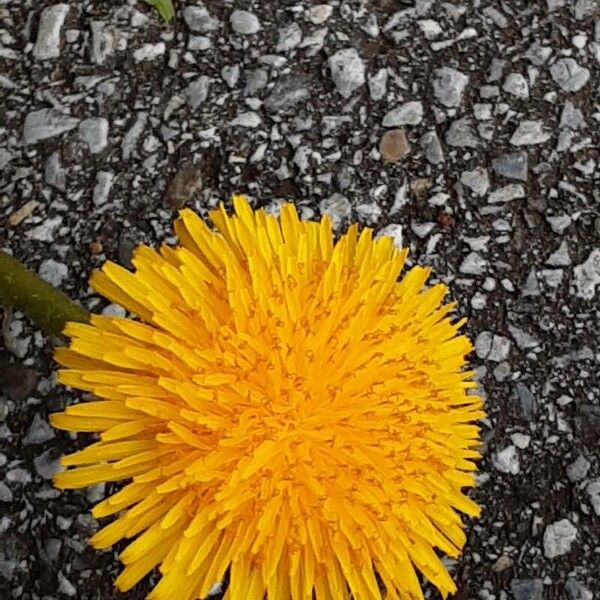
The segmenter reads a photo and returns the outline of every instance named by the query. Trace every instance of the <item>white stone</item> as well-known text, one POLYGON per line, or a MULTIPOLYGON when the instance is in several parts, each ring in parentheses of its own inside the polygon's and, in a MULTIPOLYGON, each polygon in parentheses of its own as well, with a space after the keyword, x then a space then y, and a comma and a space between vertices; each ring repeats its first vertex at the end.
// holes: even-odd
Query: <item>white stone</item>
POLYGON ((496 280, 492 277, 487 276, 489 277, 486 277, 482 285, 482 287, 485 291, 490 292, 495 290, 497 286, 497 284, 496 280))
POLYGON ((556 152, 565 152, 571 149, 574 136, 573 132, 561 130, 559 131, 558 140, 556 146, 556 152))
POLYGON ((333 7, 327 4, 320 4, 311 7, 307 12, 308 20, 315 25, 319 25, 325 23, 330 17, 333 11, 333 7))
POLYGON ((390 214, 395 214, 408 204, 410 200, 409 195, 409 189, 407 181, 403 181, 401 185, 397 188, 394 194, 394 201, 392 205, 390 210, 390 214))
POLYGON ((508 338, 494 334, 488 331, 482 331, 477 337, 475 341, 475 351, 478 358, 489 360, 495 362, 500 362, 504 361, 509 357, 511 344, 508 338))
POLYGON ((543 538, 544 553, 547 558, 551 559, 565 554, 571 551, 571 547, 577 536, 577 530, 569 519, 563 519, 547 526, 544 533, 543 538))
POLYGON ((108 141, 109 122, 106 118, 100 117, 93 117, 84 120, 79 125, 79 139, 87 145, 89 150, 92 154, 97 154, 106 148, 108 141))
POLYGON ((508 27, 509 21, 503 13, 492 6, 487 6, 489 7, 484 8, 482 12, 487 17, 497 26, 502 29, 508 27))
POLYGON ((508 329, 516 344, 520 349, 530 349, 539 346, 539 340, 524 330, 512 325, 508 325, 508 329))
POLYGON ((510 73, 507 77, 504 83, 503 88, 504 91, 516 97, 523 99, 527 99, 529 96, 529 87, 527 81, 524 76, 518 73, 510 73))
POLYGON ((252 111, 248 111, 238 115, 237 117, 230 122, 230 126, 237 126, 247 128, 257 128, 262 122, 261 117, 256 113, 252 111))
POLYGON ((489 353, 487 359, 494 362, 501 362, 509 358, 511 344, 510 339, 505 337, 494 334, 492 340, 491 348, 489 353))
POLYGON ((562 394, 556 401, 556 402, 559 406, 564 407, 572 403, 573 402, 573 398, 569 396, 562 394))
POLYGON ((579 454, 575 460, 567 466, 566 471, 568 479, 572 482, 578 482, 585 479, 590 468, 591 464, 583 455, 579 454))
POLYGON ((487 170, 482 167, 476 167, 475 169, 468 171, 464 171, 461 175, 460 181, 465 186, 470 189, 479 196, 484 196, 487 192, 489 188, 489 178, 487 170))
POLYGON ((211 16, 205 6, 187 6, 183 11, 183 17, 189 29, 194 32, 208 33, 219 28, 219 21, 211 16))
POLYGON ((388 73, 386 68, 381 68, 378 72, 368 78, 368 83, 371 99, 377 101, 383 99, 386 93, 387 89, 388 73))
POLYGON ((436 70, 434 74, 433 87, 434 95, 441 104, 449 108, 454 107, 458 107, 461 103, 464 91, 469 81, 469 77, 456 69, 445 67, 436 70))
POLYGON ((59 587, 58 585, 58 591, 67 596, 72 597, 77 596, 77 590, 69 580, 60 571, 58 574, 59 587))
POLYGON ((50 155, 46 162, 44 170, 44 179, 45 183, 61 191, 66 191, 66 179, 65 170, 61 168, 60 159, 60 151, 57 150, 50 155))
POLYGON ((105 316, 117 317, 124 318, 127 314, 125 309, 119 305, 111 303, 105 307, 101 310, 101 314, 105 316))
POLYGON ((20 467, 16 467, 7 471, 5 475, 5 480, 11 483, 26 484, 32 482, 32 477, 28 470, 20 467))
MULTIPOLYGON (((269 112, 278 113, 295 113, 299 104, 308 99, 310 95, 310 81, 306 78, 302 76, 285 76, 278 79, 274 86, 270 91, 269 95, 265 98, 264 105, 269 112)), ((265 75, 265 86, 266 84, 266 73, 265 75)))
POLYGON ((473 129, 471 121, 469 117, 463 117, 452 122, 450 126, 446 132, 445 139, 448 144, 452 146, 464 148, 474 148, 480 145, 480 141, 473 129))
POLYGON ((430 197, 428 200, 428 204, 431 206, 443 206, 447 205, 451 197, 450 195, 444 192, 438 192, 430 197))
POLYGON ((510 445, 505 448, 494 455, 492 461, 495 468, 502 473, 506 474, 517 475, 520 471, 520 465, 518 453, 516 448, 514 445, 510 445))
POLYGON ((436 223, 430 222, 420 223, 412 221, 411 224, 411 229, 415 235, 421 239, 425 239, 434 228, 436 223))
POLYGON ((307 57, 312 57, 319 53, 323 48, 329 30, 326 26, 318 29, 311 34, 305 37, 305 39, 301 42, 300 47, 305 49, 305 53, 307 57))
POLYGON ((234 10, 230 18, 230 23, 233 30, 237 33, 243 35, 252 35, 257 33, 260 31, 261 27, 259 20, 256 15, 248 11, 242 10, 234 10))
POLYGON ((417 125, 422 121, 423 115, 423 106, 421 102, 416 101, 412 101, 403 104, 395 109, 391 110, 384 116, 383 123, 383 127, 397 127, 405 125, 417 125))
POLYGON ((466 236, 462 238, 467 245, 468 245, 470 249, 476 252, 485 251, 487 250, 487 246, 490 240, 490 236, 466 237, 466 236))
POLYGON ((278 32, 278 43, 276 47, 276 52, 287 52, 297 47, 301 43, 303 34, 301 27, 295 21, 288 26, 280 28, 278 32))
POLYGON ((587 486, 586 491, 590 499, 593 508, 596 515, 600 517, 600 478, 596 478, 598 479, 591 480, 587 486))
POLYGON ((588 300, 592 300, 596 293, 596 288, 600 283, 600 248, 596 248, 591 252, 586 260, 582 264, 578 265, 574 268, 574 278, 573 283, 576 289, 576 296, 588 300))
POLYGON ((523 56, 530 61, 534 65, 539 67, 545 64, 552 54, 553 51, 551 47, 547 46, 542 46, 539 41, 535 41, 529 48, 523 56))
POLYGON ((382 212, 381 207, 375 202, 371 202, 367 203, 362 203, 356 206, 356 212, 361 222, 365 223, 372 226, 377 223, 381 216, 382 212))
POLYGON ((525 198, 526 192, 524 186, 520 184, 508 184, 508 185, 498 189, 491 193, 488 198, 488 203, 504 203, 512 200, 525 198))
POLYGON ((444 162, 444 154, 442 146, 436 131, 431 130, 423 134, 420 140, 420 143, 425 155, 425 157, 430 164, 437 165, 444 162))
POLYGON ((114 53, 116 42, 115 35, 112 29, 108 29, 104 21, 91 20, 90 26, 92 37, 92 41, 90 49, 90 56, 91 60, 94 64, 101 65, 114 53))
POLYGON ((0 171, 2 171, 11 161, 14 158, 12 154, 8 150, 4 148, 0 148, 0 171))
POLYGON ((563 108, 559 125, 559 129, 567 129, 575 131, 586 128, 586 122, 582 111, 570 101, 566 101, 563 108))
POLYGON ((558 234, 562 234, 572 223, 572 218, 568 215, 556 215, 554 216, 546 216, 546 220, 553 232, 558 234))
POLYGON ((51 259, 45 259, 40 265, 38 272, 41 278, 55 287, 59 287, 64 279, 68 276, 68 269, 66 265, 51 259))
POLYGON ((435 39, 441 35, 443 31, 441 27, 437 21, 430 19, 423 19, 416 22, 427 40, 431 40, 435 39))
POLYGON ((493 119, 493 115, 492 108, 493 110, 493 105, 489 103, 477 103, 473 105, 473 109, 475 117, 478 121, 485 121, 493 119))
POLYGON ((550 73, 553 79, 564 91, 571 92, 576 92, 582 89, 587 83, 590 77, 590 71, 586 68, 581 66, 572 58, 561 58, 554 63, 550 68, 550 73))
POLYGON ((185 91, 185 98, 188 104, 192 109, 196 109, 204 103, 208 96, 210 84, 210 77, 202 75, 190 83, 189 83, 185 91))
POLYGON ((552 137, 552 133, 545 126, 542 120, 527 120, 521 122, 513 134, 510 140, 510 143, 516 146, 533 145, 544 143, 552 137))
POLYGON ((505 289, 510 292, 514 292, 515 290, 513 283, 507 278, 503 278, 505 279, 502 279, 501 283, 504 288, 505 289))
POLYGON ((486 272, 488 261, 476 252, 470 252, 463 260, 459 268, 460 273, 468 275, 480 275, 486 272))
POLYGON ((500 90, 498 86, 494 85, 485 85, 480 87, 479 92, 482 99, 490 99, 498 97, 500 94, 500 90))
POLYGON ((164 54, 166 50, 166 46, 164 42, 159 42, 154 44, 150 43, 145 44, 139 48, 134 51, 133 55, 135 62, 138 62, 154 60, 164 54))
POLYGON ((298 167, 299 171, 303 173, 307 171, 310 166, 310 158, 312 155, 312 150, 309 146, 305 145, 300 145, 296 150, 293 157, 292 162, 298 167))
POLYGON ((114 175, 112 172, 104 171, 98 171, 96 178, 96 183, 93 190, 92 202, 96 206, 100 206, 107 203, 114 179, 114 175))
POLYGON ((62 223, 62 216, 57 216, 52 218, 47 219, 39 225, 26 232, 26 236, 30 239, 33 239, 39 241, 50 242, 54 241, 54 237, 56 232, 62 223))
POLYGON ((121 147, 122 153, 122 158, 125 160, 129 159, 136 147, 138 141, 146 125, 148 117, 148 113, 144 112, 137 112, 135 120, 131 127, 124 136, 121 147))
POLYGON ((235 64, 233 65, 228 65, 224 66, 221 70, 221 76, 230 89, 234 89, 236 86, 240 76, 240 64, 235 64))
POLYGON ((531 440, 531 436, 526 434, 519 433, 515 433, 510 436, 513 443, 517 448, 521 449, 525 449, 529 447, 531 440))
POLYGON ((134 9, 134 10, 131 16, 131 26, 134 28, 138 28, 147 26, 150 22, 150 18, 145 14, 139 11, 134 9))
POLYGON ((350 98, 354 91, 361 87, 365 82, 365 66, 363 61, 355 48, 347 48, 338 51, 329 58, 329 66, 334 84, 339 94, 345 98, 350 98))
POLYGON ((561 269, 541 269, 538 273, 539 278, 544 281, 546 286, 551 288, 555 288, 559 287, 562 282, 564 271, 561 269))
POLYGON ((13 502, 13 494, 9 487, 5 483, 0 481, 0 502, 4 503, 8 503, 13 502))
POLYGON ((25 119, 23 131, 23 141, 25 145, 35 144, 39 141, 60 135, 77 127, 79 123, 79 119, 64 114, 55 109, 44 108, 39 110, 28 113, 25 119))
POLYGON ((56 58, 60 56, 60 33, 66 17, 69 11, 69 5, 62 3, 45 8, 41 13, 36 42, 33 48, 32 53, 35 58, 41 60, 56 58))
POLYGON ((497 175, 511 179, 514 179, 526 182, 528 175, 528 156, 526 152, 521 151, 501 155, 492 160, 492 167, 497 175))
POLYGON ((190 37, 188 43, 188 49, 195 51, 204 51, 210 49, 212 46, 212 42, 210 38, 206 36, 200 35, 194 35, 190 37))
POLYGON ((34 458, 33 462, 36 473, 45 480, 49 480, 53 478, 55 474, 64 470, 60 463, 59 458, 55 456, 53 449, 48 449, 40 455, 34 458))
POLYGON ((521 289, 521 295, 524 297, 536 297, 540 295, 540 289, 537 277, 536 269, 532 267, 529 272, 527 277, 521 289))
POLYGON ((268 74, 266 70, 262 69, 256 69, 256 70, 245 71, 245 78, 246 82, 245 93, 250 96, 252 96, 261 90, 265 88, 268 82, 268 74))
POLYGON ((486 306, 487 302, 487 296, 480 292, 476 292, 471 298, 471 307, 476 310, 482 310, 486 306))
POLYGON ((23 445, 36 445, 45 443, 55 438, 54 430, 50 427, 49 423, 45 420, 36 412, 26 434, 23 439, 23 445))

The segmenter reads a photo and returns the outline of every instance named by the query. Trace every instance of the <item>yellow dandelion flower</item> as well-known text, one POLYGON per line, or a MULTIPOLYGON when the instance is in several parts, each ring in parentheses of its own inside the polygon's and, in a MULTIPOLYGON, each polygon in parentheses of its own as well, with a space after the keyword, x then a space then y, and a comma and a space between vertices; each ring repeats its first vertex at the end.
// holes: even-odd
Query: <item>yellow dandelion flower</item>
POLYGON ((397 249, 390 238, 372 239, 372 230, 353 227, 335 243, 330 221, 301 222, 292 204, 283 205, 279 218, 252 209, 243 197, 234 197, 235 215, 230 217, 222 206, 211 214, 215 232, 194 213, 185 209, 175 227, 182 245, 154 251, 142 245, 134 257, 134 274, 109 262, 90 281, 96 291, 139 316, 139 320, 94 315, 89 324, 68 323, 69 347, 56 351, 61 383, 92 393, 98 399, 71 406, 51 419, 57 429, 100 434, 97 442, 62 459, 67 469, 54 478, 58 488, 81 488, 104 482, 128 480, 123 489, 94 506, 95 518, 116 517, 90 539, 95 548, 106 548, 121 540, 132 540, 119 557, 125 566, 115 585, 127 591, 158 565, 162 576, 149 598, 187 600, 202 598, 230 570, 229 600, 320 600, 423 599, 418 572, 435 585, 444 597, 457 589, 439 556, 457 557, 466 540, 459 512, 476 517, 480 508, 461 491, 474 485, 482 401, 471 393, 473 373, 464 369, 471 342, 457 332, 463 323, 449 320, 453 304, 442 304, 447 288, 439 284, 423 289, 430 270, 415 266, 399 281, 407 251, 397 249))

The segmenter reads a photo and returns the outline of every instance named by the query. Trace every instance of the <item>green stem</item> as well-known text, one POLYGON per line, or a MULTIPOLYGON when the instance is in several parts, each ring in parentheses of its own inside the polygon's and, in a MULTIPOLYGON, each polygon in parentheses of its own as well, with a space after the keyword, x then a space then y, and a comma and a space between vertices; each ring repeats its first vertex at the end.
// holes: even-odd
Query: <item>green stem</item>
POLYGON ((83 308, 76 304, 65 294, 44 281, 36 274, 28 270, 18 261, 4 252, 0 250, 0 304, 21 311, 31 319, 35 324, 49 333, 57 335, 61 333, 65 325, 69 321, 87 322, 90 314, 83 308))

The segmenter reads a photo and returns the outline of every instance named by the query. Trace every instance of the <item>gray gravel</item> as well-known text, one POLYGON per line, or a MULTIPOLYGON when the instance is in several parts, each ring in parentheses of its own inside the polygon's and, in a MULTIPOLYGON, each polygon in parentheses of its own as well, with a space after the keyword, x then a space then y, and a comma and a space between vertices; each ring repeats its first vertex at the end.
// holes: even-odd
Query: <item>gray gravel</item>
MULTIPOLYGON (((129 267, 136 243, 174 242, 171 224, 177 210, 188 205, 202 214, 233 193, 247 193, 254 205, 276 212, 284 199, 294 200, 303 219, 329 214, 338 232, 355 220, 410 247, 410 262, 432 266, 436 279, 448 284, 475 343, 473 362, 488 414, 482 425, 484 453, 474 498, 484 507, 482 519, 470 523, 465 555, 450 566, 460 588, 455 600, 592 600, 600 594, 600 396, 598 379, 600 356, 600 183, 599 156, 600 10, 595 0, 359 1, 298 2, 180 1, 174 23, 165 27, 146 3, 134 0, 0 1, 0 190, 1 246, 95 312, 118 315, 120 309, 91 294, 86 280, 107 258, 129 267)), ((3 599, 144 598, 152 581, 118 597, 111 584, 119 568, 117 550, 98 554, 85 544, 97 524, 90 516, 90 506, 116 489, 113 485, 62 493, 50 486, 59 455, 81 446, 88 439, 51 431, 47 415, 80 398, 55 384, 51 345, 20 313, 5 313, 0 354, 0 595, 3 599)))

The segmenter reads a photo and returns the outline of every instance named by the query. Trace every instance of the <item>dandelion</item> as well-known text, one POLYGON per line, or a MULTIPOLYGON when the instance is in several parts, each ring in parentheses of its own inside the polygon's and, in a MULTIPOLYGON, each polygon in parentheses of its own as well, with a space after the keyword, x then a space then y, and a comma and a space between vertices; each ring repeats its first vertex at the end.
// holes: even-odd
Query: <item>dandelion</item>
POLYGON ((228 600, 323 600, 422 599, 419 573, 436 586, 444 597, 457 589, 439 556, 458 557, 466 539, 460 513, 476 517, 480 508, 462 492, 474 484, 483 401, 471 393, 473 373, 464 369, 471 342, 457 332, 464 322, 450 320, 454 304, 442 304, 447 290, 443 283, 424 288, 430 269, 415 267, 399 279, 408 251, 397 249, 390 238, 372 239, 372 230, 352 227, 335 243, 330 221, 301 222, 292 204, 284 204, 279 218, 252 209, 244 198, 235 196, 233 217, 222 207, 210 214, 216 230, 210 229, 193 211, 183 210, 175 227, 182 245, 154 250, 141 245, 134 256, 134 274, 110 262, 90 278, 94 290, 138 316, 138 320, 94 315, 89 324, 69 323, 65 331, 71 346, 56 351, 60 382, 95 396, 52 417, 53 426, 69 431, 98 433, 98 441, 61 459, 67 469, 55 476, 58 488, 81 488, 104 482, 128 481, 122 489, 93 507, 95 518, 116 517, 90 539, 99 550, 128 539, 120 558, 125 566, 115 583, 120 590, 129 590, 156 566, 162 575, 149 598, 187 600, 202 598, 229 572, 228 600))

